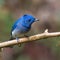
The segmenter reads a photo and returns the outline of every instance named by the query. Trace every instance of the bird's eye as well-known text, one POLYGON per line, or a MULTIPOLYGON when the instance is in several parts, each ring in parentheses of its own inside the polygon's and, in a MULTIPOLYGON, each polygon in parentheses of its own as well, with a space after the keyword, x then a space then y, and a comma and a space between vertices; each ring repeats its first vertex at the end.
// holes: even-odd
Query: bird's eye
POLYGON ((28 22, 32 21, 30 20, 29 18, 28 22))
POLYGON ((28 22, 28 24, 31 20, 30 19, 25 22, 28 22))

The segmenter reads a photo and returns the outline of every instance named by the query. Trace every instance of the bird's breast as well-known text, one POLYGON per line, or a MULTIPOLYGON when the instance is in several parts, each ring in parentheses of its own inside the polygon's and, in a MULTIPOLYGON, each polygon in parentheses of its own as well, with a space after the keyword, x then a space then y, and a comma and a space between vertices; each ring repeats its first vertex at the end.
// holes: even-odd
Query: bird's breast
POLYGON ((12 31, 12 35, 13 37, 17 36, 21 36, 27 33, 30 29, 31 28, 27 28, 25 27, 21 26, 16 28, 12 31))

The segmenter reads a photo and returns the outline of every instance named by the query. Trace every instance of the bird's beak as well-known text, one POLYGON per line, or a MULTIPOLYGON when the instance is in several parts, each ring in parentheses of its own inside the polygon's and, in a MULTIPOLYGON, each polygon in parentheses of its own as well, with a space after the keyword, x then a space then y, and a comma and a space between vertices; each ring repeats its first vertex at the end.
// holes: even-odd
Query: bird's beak
POLYGON ((37 21, 39 21, 39 19, 35 19, 35 23, 37 21))

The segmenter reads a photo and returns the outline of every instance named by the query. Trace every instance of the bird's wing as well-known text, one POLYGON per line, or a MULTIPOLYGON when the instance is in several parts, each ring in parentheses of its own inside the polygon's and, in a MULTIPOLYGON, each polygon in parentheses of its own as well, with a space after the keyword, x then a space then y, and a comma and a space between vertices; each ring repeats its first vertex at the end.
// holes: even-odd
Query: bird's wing
POLYGON ((11 31, 12 31, 17 27, 17 23, 16 21, 12 27, 11 31))
POLYGON ((12 27, 11 31, 12 31, 17 27, 19 22, 20 22, 20 19, 18 19, 14 24, 12 27))

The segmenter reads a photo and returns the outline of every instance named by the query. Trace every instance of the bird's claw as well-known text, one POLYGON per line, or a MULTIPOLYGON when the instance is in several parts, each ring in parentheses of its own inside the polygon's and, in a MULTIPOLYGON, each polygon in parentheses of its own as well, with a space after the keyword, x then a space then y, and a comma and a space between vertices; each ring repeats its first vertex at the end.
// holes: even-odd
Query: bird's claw
MULTIPOLYGON (((17 42, 18 43, 19 43, 19 38, 16 38, 17 42)), ((18 44, 18 46, 21 47, 21 44, 18 44)))

